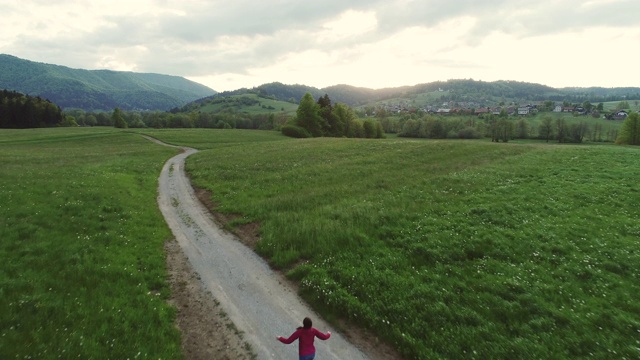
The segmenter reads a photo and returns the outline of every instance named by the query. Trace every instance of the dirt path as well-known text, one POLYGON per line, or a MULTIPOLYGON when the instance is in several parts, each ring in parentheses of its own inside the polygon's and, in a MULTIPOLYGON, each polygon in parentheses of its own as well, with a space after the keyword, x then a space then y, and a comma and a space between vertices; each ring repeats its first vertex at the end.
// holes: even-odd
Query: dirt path
POLYGON ((314 321, 314 326, 322 331, 332 330, 332 337, 327 341, 316 341, 317 356, 323 359, 367 359, 371 358, 349 342, 339 332, 332 328, 310 309, 287 284, 282 275, 271 270, 266 262, 234 237, 217 226, 208 210, 199 201, 184 171, 185 158, 198 150, 183 148, 184 152, 172 158, 164 165, 159 180, 158 204, 184 256, 175 252, 178 246, 166 245, 169 257, 173 256, 174 262, 169 261, 174 289, 184 298, 174 300, 178 309, 179 326, 185 339, 185 354, 190 358, 201 358, 237 359, 254 357, 258 359, 297 359, 297 344, 285 345, 276 340, 277 335, 288 336, 301 322, 302 318, 309 315, 314 321), (207 347, 224 347, 221 349, 199 349, 195 345, 189 350, 190 342, 211 342, 207 347), (180 326, 180 317, 191 313, 196 330, 189 329, 189 321, 180 326), (204 312, 214 315, 208 319, 198 315, 204 312), (197 297, 196 308, 189 302, 192 297, 197 297), (202 287, 198 290, 198 281, 202 287))

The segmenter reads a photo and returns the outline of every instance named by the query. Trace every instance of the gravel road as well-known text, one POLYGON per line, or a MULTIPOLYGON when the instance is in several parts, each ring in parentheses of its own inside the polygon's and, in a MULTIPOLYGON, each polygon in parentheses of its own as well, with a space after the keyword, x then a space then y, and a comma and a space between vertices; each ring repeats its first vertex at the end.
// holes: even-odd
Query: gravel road
MULTIPOLYGON (((198 150, 181 147, 183 152, 167 161, 160 174, 158 204, 177 241, 206 288, 219 302, 237 328, 244 332, 244 338, 250 344, 259 359, 297 359, 297 344, 285 345, 276 340, 276 335, 289 336, 306 316, 312 317, 314 326, 323 332, 332 331, 332 337, 326 341, 315 340, 318 359, 368 359, 369 357, 349 342, 308 307, 286 284, 281 274, 272 271, 266 262, 229 233, 219 228, 208 211, 198 200, 184 170, 185 159, 198 150)), ((154 139, 147 139, 169 146, 154 139)))

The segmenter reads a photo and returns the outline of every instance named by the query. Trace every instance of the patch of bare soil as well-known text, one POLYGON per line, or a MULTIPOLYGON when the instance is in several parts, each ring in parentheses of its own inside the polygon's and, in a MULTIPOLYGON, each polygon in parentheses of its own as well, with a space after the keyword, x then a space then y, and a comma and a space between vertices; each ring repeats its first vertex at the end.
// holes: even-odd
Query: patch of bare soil
POLYGON ((169 302, 177 308, 176 325, 182 333, 182 350, 186 359, 194 360, 207 359, 233 360, 238 359, 255 359, 255 355, 251 351, 250 345, 243 340, 242 333, 233 325, 211 293, 205 291, 203 285, 184 254, 176 240, 166 241, 165 248, 172 296, 169 302))

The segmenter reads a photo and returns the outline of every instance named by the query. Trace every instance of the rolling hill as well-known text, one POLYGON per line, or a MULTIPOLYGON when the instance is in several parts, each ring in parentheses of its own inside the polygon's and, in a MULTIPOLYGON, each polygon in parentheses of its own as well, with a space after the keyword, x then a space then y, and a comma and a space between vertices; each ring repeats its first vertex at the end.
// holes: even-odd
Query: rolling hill
POLYGON ((22 59, 10 55, 0 54, 0 88, 19 92, 48 99, 64 109, 75 108, 86 110, 111 110, 116 107, 126 110, 167 110, 216 93, 215 91, 205 86, 181 77, 149 73, 140 73, 105 70, 90 70, 74 69, 63 66, 40 63, 22 59))
MULTIPOLYGON (((327 94, 333 103, 340 102, 356 108, 373 107, 395 103, 401 103, 407 106, 424 108, 441 106, 444 102, 454 106, 465 103, 475 107, 495 106, 501 103, 527 104, 545 101, 579 103, 586 101, 593 103, 616 101, 631 99, 640 99, 640 88, 603 88, 599 87, 581 88, 555 88, 539 84, 514 81, 498 81, 490 82, 461 79, 456 79, 394 88, 372 89, 352 86, 343 84, 327 87, 322 89, 298 84, 288 85, 277 82, 265 84, 250 89, 246 88, 223 92, 198 100, 183 107, 180 111, 190 111, 199 110, 222 98, 231 99, 246 95, 292 103, 297 103, 307 91, 316 99, 327 94)), ((236 106, 235 110, 240 112, 244 111, 242 106, 236 106)))
POLYGON ((504 80, 490 82, 467 79, 457 79, 391 88, 373 89, 352 86, 344 84, 321 88, 298 84, 290 85, 276 82, 219 93, 205 86, 178 76, 105 70, 85 70, 28 61, 9 55, 0 54, 0 88, 49 99, 64 109, 111 110, 116 107, 126 110, 171 110, 175 112, 188 112, 192 111, 215 112, 230 110, 251 113, 271 113, 277 110, 291 112, 290 104, 296 104, 308 91, 316 99, 327 94, 334 103, 339 102, 358 108, 385 106, 392 104, 401 104, 405 107, 424 108, 442 106, 445 102, 450 106, 475 107, 495 106, 501 103, 525 104, 546 101, 578 103, 589 101, 593 103, 640 99, 640 87, 608 88, 595 87, 585 88, 555 88, 540 84, 504 80), (221 98, 232 99, 224 104, 220 104, 221 98))

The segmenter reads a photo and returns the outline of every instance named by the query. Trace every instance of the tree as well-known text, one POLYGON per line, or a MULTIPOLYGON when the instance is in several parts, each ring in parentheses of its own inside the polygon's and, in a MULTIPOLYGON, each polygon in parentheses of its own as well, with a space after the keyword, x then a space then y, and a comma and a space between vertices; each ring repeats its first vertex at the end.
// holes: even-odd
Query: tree
POLYGON ((513 125, 507 118, 497 117, 491 114, 485 114, 484 117, 486 123, 487 123, 491 138, 492 142, 501 142, 499 141, 507 142, 511 139, 511 135, 513 130, 513 125))
POLYGON ((59 126, 64 127, 77 127, 78 125, 76 121, 75 117, 68 115, 69 116, 65 116, 63 120, 59 125, 59 126))
POLYGON ((630 109, 630 106, 628 102, 626 101, 622 101, 618 103, 617 108, 618 110, 629 109, 630 109))
POLYGON ((566 141, 566 137, 568 132, 568 129, 565 120, 562 118, 557 118, 556 121, 556 125, 558 142, 562 143, 566 141))
POLYGON ((339 137, 344 134, 344 129, 340 128, 340 124, 337 118, 333 113, 333 107, 330 99, 326 93, 324 96, 319 98, 317 103, 319 107, 319 115, 324 119, 323 124, 324 128, 323 131, 324 135, 329 136, 334 136, 339 137))
POLYGON ((124 119, 122 112, 119 108, 115 108, 113 112, 111 117, 114 127, 119 128, 128 128, 128 126, 125 120, 124 119))
POLYGON ((600 102, 599 104, 598 102, 597 109, 597 110, 601 112, 604 111, 604 106, 602 102, 600 102))
POLYGON ((503 118, 499 118, 498 121, 498 141, 501 140, 506 143, 507 142, 511 139, 511 137, 513 130, 513 126, 512 122, 507 119, 503 118))
POLYGON ((630 114, 625 120, 621 128, 617 138, 615 142, 617 144, 636 145, 640 145, 640 115, 634 112, 630 114))
POLYGON ((111 117, 105 112, 100 112, 96 114, 97 126, 114 126, 113 121, 111 117))
POLYGON ((334 108, 334 114, 336 118, 336 127, 342 129, 342 136, 353 137, 354 131, 353 127, 354 127, 353 123, 356 117, 354 113, 351 108, 344 104, 338 103, 334 108))
POLYGON ((95 126, 97 123, 96 115, 90 114, 86 116, 84 120, 84 125, 89 126, 95 126))
POLYGON ((601 142, 602 140, 602 124, 598 123, 595 123, 593 127, 593 131, 591 133, 591 139, 589 139, 593 142, 601 142))
POLYGON ((302 98, 296 112, 295 124, 300 127, 305 129, 314 137, 318 137, 323 135, 324 120, 319 113, 319 105, 314 100, 311 94, 308 91, 302 98))
POLYGON ((585 121, 582 121, 578 123, 574 123, 569 126, 569 136, 572 142, 581 143, 588 132, 589 128, 585 121))
POLYGON ((384 129, 380 121, 376 121, 375 124, 375 129, 376 131, 375 138, 383 138, 387 137, 385 135, 384 129))
POLYGON ((364 137, 369 138, 375 138, 376 136, 376 132, 375 125, 373 121, 374 120, 367 119, 369 120, 364 121, 363 125, 364 133, 364 137))
POLYGON ((548 144, 549 140, 553 135, 553 121, 551 117, 547 116, 545 116, 542 120, 542 121, 539 125, 538 133, 539 131, 539 136, 545 139, 548 144))
POLYGON ((517 121, 516 126, 516 137, 521 139, 525 139, 529 138, 529 125, 528 121, 522 118, 521 118, 517 121))
POLYGON ((4 90, 0 92, 0 128, 24 128, 47 127, 59 125, 63 120, 63 115, 61 109, 56 105, 39 97, 33 97, 16 92, 4 90))

